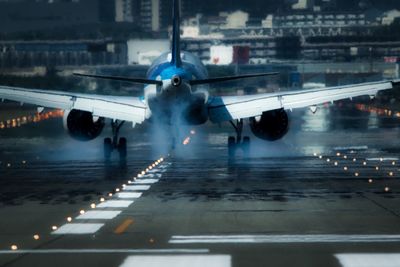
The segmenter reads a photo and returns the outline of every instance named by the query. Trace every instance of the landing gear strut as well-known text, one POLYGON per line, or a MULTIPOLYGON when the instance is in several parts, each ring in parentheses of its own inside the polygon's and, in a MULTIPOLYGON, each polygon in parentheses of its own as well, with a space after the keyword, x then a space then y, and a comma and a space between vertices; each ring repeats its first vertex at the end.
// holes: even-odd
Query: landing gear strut
POLYGON ((232 125, 236 132, 236 139, 233 135, 228 138, 228 153, 230 158, 232 158, 235 156, 236 152, 238 149, 242 149, 244 156, 247 157, 249 156, 250 148, 250 139, 248 136, 242 137, 243 129, 243 119, 241 119, 234 122, 235 121, 230 121, 231 125, 232 125))
POLYGON ((124 125, 125 121, 112 120, 111 124, 112 130, 112 138, 105 138, 104 141, 104 156, 106 161, 109 161, 111 157, 113 150, 117 150, 119 153, 120 161, 122 162, 126 160, 127 154, 127 142, 126 138, 123 137, 119 138, 119 132, 122 126, 124 125))

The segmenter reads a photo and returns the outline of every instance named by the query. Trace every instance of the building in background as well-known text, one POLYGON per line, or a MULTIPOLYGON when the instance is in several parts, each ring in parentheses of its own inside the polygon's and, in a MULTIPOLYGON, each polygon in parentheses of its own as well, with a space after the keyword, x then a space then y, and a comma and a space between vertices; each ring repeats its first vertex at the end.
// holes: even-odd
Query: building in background
POLYGON ((134 21, 133 12, 133 0, 115 0, 115 21, 118 22, 132 22, 134 21))
POLYGON ((44 67, 50 68, 64 66, 77 66, 120 65, 127 65, 127 46, 125 42, 119 42, 100 40, 91 40, 89 41, 77 40, 75 41, 0 41, 0 68, 4 69, 11 68, 21 68, 44 67))
POLYGON ((148 32, 159 32, 168 28, 171 23, 172 17, 172 0, 140 0, 140 11, 141 25, 142 29, 148 32))
POLYGON ((155 59, 163 53, 170 51, 170 43, 168 39, 150 39, 146 40, 140 39, 132 39, 127 42, 127 47, 128 61, 127 61, 129 65, 150 65, 153 61, 155 59))
MULTIPOLYGON (((0 30, 2 33, 13 32, 25 32, 55 29, 68 26, 68 27, 81 25, 97 23, 110 18, 110 12, 104 12, 100 12, 99 0, 71 1, 36 1, 23 0, 19 1, 0 2, 0 30), (106 17, 102 19, 101 14, 106 17)), ((102 0, 104 5, 104 11, 110 3, 109 0, 102 0)))

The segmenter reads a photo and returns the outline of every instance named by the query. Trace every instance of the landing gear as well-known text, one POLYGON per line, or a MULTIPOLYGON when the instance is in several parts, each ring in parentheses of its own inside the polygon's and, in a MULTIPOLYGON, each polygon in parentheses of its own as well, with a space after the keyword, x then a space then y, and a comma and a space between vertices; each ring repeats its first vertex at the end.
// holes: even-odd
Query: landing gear
POLYGON ((104 141, 104 157, 106 161, 109 161, 113 150, 117 150, 119 154, 120 159, 121 163, 126 161, 127 153, 127 139, 123 137, 119 138, 119 132, 121 128, 124 124, 124 121, 113 120, 111 123, 113 137, 111 138, 105 138, 104 141))
POLYGON ((235 157, 236 151, 240 148, 243 152, 244 157, 248 157, 250 152, 250 137, 246 136, 242 138, 243 128, 243 119, 241 119, 236 121, 236 124, 234 121, 230 121, 231 125, 232 125, 236 132, 236 138, 232 136, 231 135, 228 139, 228 152, 229 158, 231 158, 235 157))

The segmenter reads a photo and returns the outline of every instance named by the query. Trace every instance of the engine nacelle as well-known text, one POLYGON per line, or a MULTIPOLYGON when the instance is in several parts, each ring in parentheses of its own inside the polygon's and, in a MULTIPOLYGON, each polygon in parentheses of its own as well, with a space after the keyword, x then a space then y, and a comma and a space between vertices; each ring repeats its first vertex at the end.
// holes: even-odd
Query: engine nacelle
POLYGON ((105 119, 101 117, 96 118, 89 112, 78 110, 73 110, 64 112, 63 123, 64 127, 69 133, 71 137, 77 140, 82 141, 89 141, 94 139, 98 137, 101 133, 104 127, 105 123, 105 119))
POLYGON ((275 141, 280 139, 285 136, 288 131, 289 127, 289 120, 287 112, 283 109, 276 110, 265 112, 260 117, 256 118, 250 118, 250 126, 252 131, 255 136, 261 139, 269 141, 275 141))

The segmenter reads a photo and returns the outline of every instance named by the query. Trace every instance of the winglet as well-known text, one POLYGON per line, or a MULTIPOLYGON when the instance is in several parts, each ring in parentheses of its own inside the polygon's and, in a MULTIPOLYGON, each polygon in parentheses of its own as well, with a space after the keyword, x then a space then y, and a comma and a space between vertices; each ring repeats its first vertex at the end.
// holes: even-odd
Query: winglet
POLYGON ((171 64, 177 67, 180 67, 182 63, 181 57, 180 40, 180 0, 173 0, 173 23, 172 44, 172 51, 171 64))

